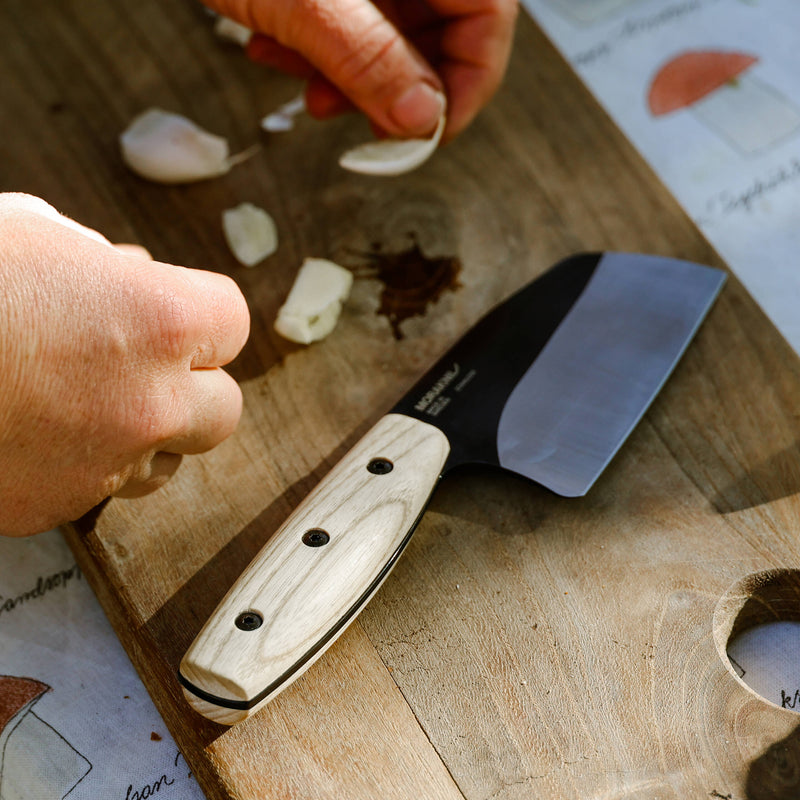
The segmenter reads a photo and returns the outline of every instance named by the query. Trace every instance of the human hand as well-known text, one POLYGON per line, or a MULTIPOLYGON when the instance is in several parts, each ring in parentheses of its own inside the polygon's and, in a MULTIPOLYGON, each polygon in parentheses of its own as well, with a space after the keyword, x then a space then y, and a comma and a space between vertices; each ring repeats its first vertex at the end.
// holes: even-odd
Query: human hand
POLYGON ((242 399, 238 384, 219 367, 231 361, 243 346, 250 326, 247 306, 235 283, 223 275, 153 262, 142 248, 112 246, 98 233, 66 219, 41 199, 19 194, 0 194, 0 372, 3 376, 0 415, 0 535, 28 535, 79 517, 110 495, 134 497, 159 488, 175 471, 183 454, 198 453, 212 448, 234 431, 241 412, 242 399))
POLYGON ((364 112, 378 129, 390 135, 403 137, 428 135, 434 129, 446 97, 448 121, 443 137, 448 140, 463 130, 494 94, 505 72, 511 47, 517 8, 516 0, 271 0, 205 0, 210 7, 256 31, 248 46, 249 57, 308 80, 306 100, 309 113, 319 118, 327 118, 355 106, 364 112))

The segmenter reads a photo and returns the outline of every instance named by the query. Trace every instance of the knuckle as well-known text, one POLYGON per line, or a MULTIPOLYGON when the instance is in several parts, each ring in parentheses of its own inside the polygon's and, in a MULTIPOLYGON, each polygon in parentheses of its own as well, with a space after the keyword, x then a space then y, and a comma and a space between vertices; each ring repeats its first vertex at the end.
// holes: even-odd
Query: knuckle
POLYGON ((174 289, 166 288, 159 293, 157 300, 153 305, 153 310, 155 317, 151 332, 153 339, 152 344, 156 347, 158 352, 170 358, 180 358, 186 353, 190 336, 190 332, 195 314, 191 303, 187 297, 174 289))
POLYGON ((250 328, 250 312, 246 299, 235 283, 231 281, 235 291, 232 297, 226 317, 239 346, 243 346, 248 336, 250 328))
POLYGON ((194 343, 193 363, 207 363, 207 357, 213 360, 217 353, 224 352, 228 354, 239 351, 244 345, 250 331, 250 315, 247 303, 237 284, 227 276, 218 275, 205 294, 201 323, 202 328, 194 343))
POLYGON ((220 285, 221 291, 218 292, 220 306, 224 315, 238 321, 245 320, 249 321, 249 311, 244 296, 236 282, 228 276, 223 275, 219 275, 220 285))
POLYGON ((140 355, 144 360, 152 359, 156 361, 183 357, 190 342, 190 328, 196 315, 196 304, 184 283, 174 275, 153 262, 140 262, 128 274, 127 296, 128 306, 120 311, 126 327, 130 330, 132 339, 137 344, 140 355))
POLYGON ((122 417, 119 421, 118 425, 122 439, 130 444, 130 449, 135 453, 147 452, 168 440, 183 426, 185 414, 178 387, 166 379, 154 380, 149 385, 141 386, 140 391, 131 393, 125 406, 121 411, 122 417))
POLYGON ((302 12, 296 11, 285 14, 285 27, 280 33, 284 44, 302 51, 334 83, 351 95, 369 95, 381 90, 382 85, 393 80, 403 63, 403 58, 394 54, 405 47, 405 41, 399 32, 377 8, 360 0, 341 0, 335 4, 321 0, 301 0, 302 12))
POLYGON ((398 32, 385 29, 389 26, 377 22, 367 31, 361 47, 355 50, 346 51, 334 65, 333 70, 335 79, 343 85, 353 87, 366 83, 377 84, 389 77, 389 71, 385 66, 393 50, 398 50, 403 43, 398 32))
POLYGON ((411 81, 419 78, 416 60, 409 55, 408 45, 396 31, 381 40, 372 42, 372 46, 351 52, 343 56, 336 69, 336 84, 346 88, 356 103, 380 102, 387 103, 403 93, 411 81))

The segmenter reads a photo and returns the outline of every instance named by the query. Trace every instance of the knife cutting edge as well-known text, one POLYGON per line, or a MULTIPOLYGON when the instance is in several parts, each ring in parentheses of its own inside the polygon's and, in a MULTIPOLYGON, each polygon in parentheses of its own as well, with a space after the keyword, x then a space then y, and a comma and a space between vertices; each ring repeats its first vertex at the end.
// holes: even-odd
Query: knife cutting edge
POLYGON ((182 659, 178 676, 188 702, 202 715, 228 726, 249 717, 298 677, 341 635, 382 584, 405 548, 440 478, 459 464, 480 463, 503 467, 533 480, 560 495, 572 498, 586 493, 633 429, 689 344, 725 281, 724 271, 675 259, 624 253, 596 253, 567 258, 497 306, 464 335, 387 415, 380 419, 311 492, 270 539, 225 596, 182 659))

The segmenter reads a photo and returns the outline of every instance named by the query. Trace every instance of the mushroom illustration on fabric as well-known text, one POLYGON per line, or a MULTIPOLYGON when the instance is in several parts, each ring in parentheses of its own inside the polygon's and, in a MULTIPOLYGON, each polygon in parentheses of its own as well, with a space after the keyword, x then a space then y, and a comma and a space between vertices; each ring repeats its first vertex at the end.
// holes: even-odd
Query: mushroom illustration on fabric
POLYGON ((576 22, 585 25, 597 23, 619 12, 624 8, 639 2, 641 0, 550 0, 556 10, 566 15, 576 22))
POLYGON ((53 728, 33 713, 32 707, 51 688, 45 683, 26 677, 0 676, 0 800, 61 800, 91 771, 91 764, 79 753, 53 728))
POLYGON ((724 138, 744 154, 752 154, 768 148, 800 129, 800 112, 779 92, 753 75, 752 68, 759 60, 756 56, 739 52, 721 51, 687 51, 671 59, 658 71, 649 88, 648 101, 650 112, 657 117, 690 108, 692 113, 708 127, 724 138))

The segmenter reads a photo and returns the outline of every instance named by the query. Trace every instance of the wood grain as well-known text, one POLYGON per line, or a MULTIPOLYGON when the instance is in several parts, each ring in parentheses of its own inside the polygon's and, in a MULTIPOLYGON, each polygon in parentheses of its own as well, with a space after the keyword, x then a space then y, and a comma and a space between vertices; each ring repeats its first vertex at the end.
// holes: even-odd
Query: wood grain
POLYGON ((185 654, 180 666, 187 699, 196 710, 218 723, 231 724, 246 719, 301 675, 339 637, 388 576, 440 478, 450 447, 447 438, 437 427, 399 414, 388 414, 375 424, 299 505, 238 578, 185 654), (242 628, 235 622, 242 613, 255 616, 256 626, 242 628), (388 471, 369 471, 373 459, 388 465, 388 471), (323 537, 321 545, 306 544, 308 533, 323 537))
MULTIPOLYGON (((719 265, 719 258, 531 22, 521 18, 510 74, 495 101, 465 134, 408 177, 382 180, 344 173, 335 163, 340 152, 365 138, 366 126, 353 117, 320 124, 306 118, 290 136, 260 135, 257 119, 297 93, 298 85, 246 62, 239 51, 216 42, 202 8, 181 0, 143 0, 99 5, 75 1, 7 0, 0 7, 5 46, 0 51, 0 188, 34 192, 115 240, 138 241, 159 259, 231 273, 247 296, 253 320, 251 340, 231 370, 242 386, 246 406, 238 433, 211 454, 188 459, 166 489, 138 501, 112 501, 68 531, 67 539, 208 798, 574 798, 613 800, 798 796, 799 718, 758 698, 738 680, 721 651, 754 586, 791 586, 767 577, 799 565, 798 361, 734 278, 729 281, 694 343, 637 430, 586 498, 563 500, 515 477, 475 470, 450 477, 438 490, 403 559, 359 620, 306 674, 258 714, 231 730, 205 720, 187 706, 175 677, 180 657, 236 577, 307 493, 434 360, 489 308, 561 258, 578 250, 635 250, 719 265), (412 237, 428 256, 459 256, 461 287, 403 324, 401 341, 378 311, 381 286, 375 279, 359 278, 335 334, 311 348, 281 342, 270 326, 304 256, 326 256, 357 270, 374 243, 388 253, 407 248, 412 237), (116 137, 134 115, 151 104, 180 112, 230 140, 233 152, 261 142, 259 154, 223 178, 189 187, 152 186, 127 173, 119 157, 116 137), (277 254, 256 270, 238 267, 225 247, 219 224, 220 211, 244 200, 265 207, 276 219, 282 240, 277 254)), ((781 603, 797 609, 791 591, 781 603)))

